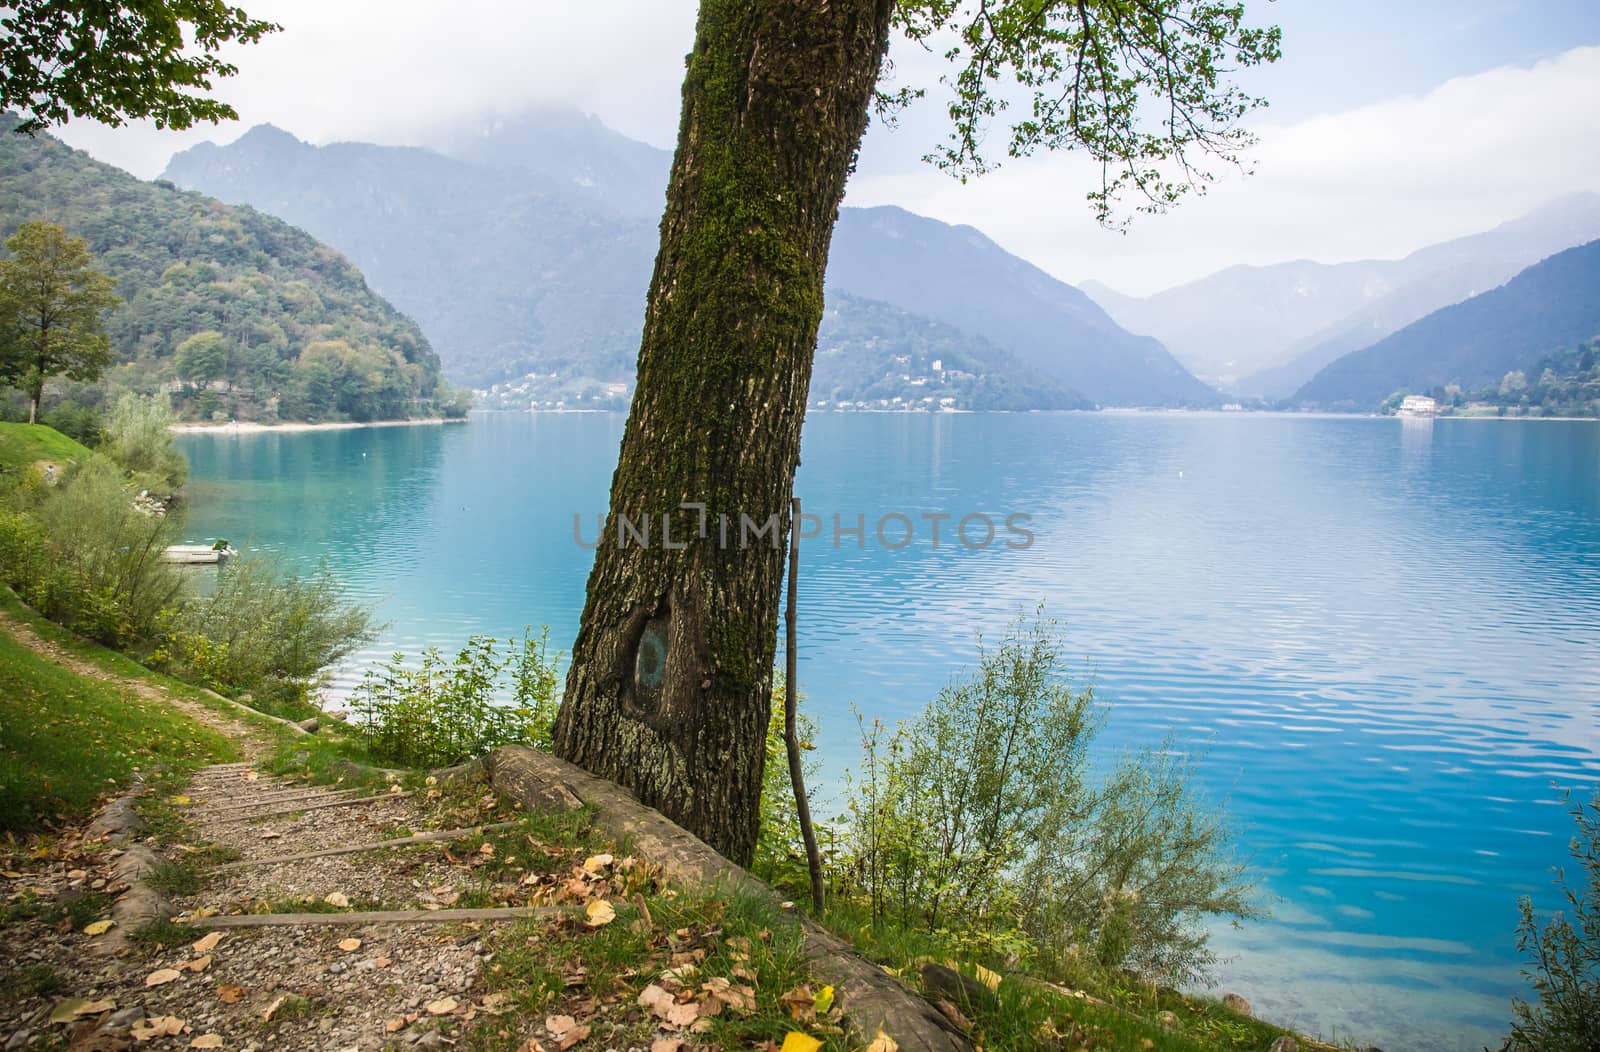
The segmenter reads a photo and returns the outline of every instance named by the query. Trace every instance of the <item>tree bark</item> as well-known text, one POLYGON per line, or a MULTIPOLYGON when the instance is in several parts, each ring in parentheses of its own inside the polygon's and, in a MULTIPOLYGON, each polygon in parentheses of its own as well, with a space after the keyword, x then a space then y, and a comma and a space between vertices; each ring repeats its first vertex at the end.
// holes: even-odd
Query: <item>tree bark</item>
POLYGON ((755 846, 788 507, 796 467, 831 235, 887 43, 892 0, 702 0, 694 49, 688 58, 680 130, 646 314, 634 396, 555 734, 557 754, 628 789, 737 862, 749 862, 755 846))

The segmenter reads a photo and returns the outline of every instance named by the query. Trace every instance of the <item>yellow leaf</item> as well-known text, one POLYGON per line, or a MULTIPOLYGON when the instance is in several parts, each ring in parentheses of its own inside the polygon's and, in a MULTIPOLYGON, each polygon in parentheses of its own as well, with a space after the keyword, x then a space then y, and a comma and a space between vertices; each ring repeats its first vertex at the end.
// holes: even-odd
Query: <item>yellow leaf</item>
POLYGON ((898 1043, 880 1027, 872 1042, 867 1046, 864 1052, 898 1052, 898 1043))
POLYGON ((608 924, 615 919, 616 915, 614 908, 608 901, 601 899, 595 899, 590 902, 586 908, 587 922, 588 926, 595 928, 608 924))
POLYGON ((114 926, 114 921, 107 919, 93 922, 87 925, 82 929, 84 934, 91 936, 96 936, 101 935, 108 931, 114 926))
POLYGON ((173 803, 180 805, 187 805, 191 803, 191 798, 186 795, 178 795, 173 798, 173 803))
POLYGON ((978 964, 974 969, 975 977, 991 991, 997 991, 1001 981, 1001 976, 997 973, 978 964))
POLYGON ((791 1031, 786 1034, 779 1052, 816 1052, 822 1045, 821 1041, 802 1032, 796 1031, 791 1031))
POLYGON ((831 985, 823 987, 814 997, 814 1006, 817 1013, 824 1014, 830 1010, 834 1001, 834 989, 831 985))
POLYGON ((606 867, 612 864, 614 860, 614 856, 608 853, 603 853, 588 857, 583 864, 583 868, 587 873, 598 874, 606 867))
POLYGON ((340 941, 337 945, 340 950, 349 953, 357 950, 362 946, 362 941, 357 938, 347 938, 340 941))

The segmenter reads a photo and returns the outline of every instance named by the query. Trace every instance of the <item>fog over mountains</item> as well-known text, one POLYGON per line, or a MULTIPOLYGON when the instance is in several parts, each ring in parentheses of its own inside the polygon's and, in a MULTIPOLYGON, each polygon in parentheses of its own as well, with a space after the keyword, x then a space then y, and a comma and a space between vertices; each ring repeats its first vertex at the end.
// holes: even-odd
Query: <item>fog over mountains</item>
MULTIPOLYGON (((562 380, 626 380, 635 361, 669 160, 667 153, 627 139, 594 120, 556 109, 440 136, 433 149, 346 143, 315 147, 271 126, 256 127, 228 147, 205 143, 174 156, 164 176, 179 185, 280 216, 345 252, 363 268, 371 284, 421 323, 453 379, 482 386, 535 373, 562 380)), ((843 211, 833 244, 829 273, 829 316, 836 321, 871 300, 898 308, 851 330, 880 332, 873 345, 909 356, 917 343, 911 332, 934 321, 953 328, 979 362, 1014 361, 1053 387, 1043 408, 1059 405, 1065 388, 1078 402, 1114 405, 1204 405, 1218 400, 1154 339, 1131 335, 1082 292, 1011 255, 972 227, 956 227, 893 208, 843 211), (905 331, 888 335, 882 326, 898 316, 905 331)))
MULTIPOLYGON (((1398 260, 1236 266, 1142 299, 1090 282, 1078 289, 1007 252, 976 228, 951 225, 895 207, 841 209, 828 269, 828 306, 818 344, 828 384, 813 399, 864 398, 979 408, 1058 408, 1072 406, 1205 406, 1240 397, 1292 404, 1303 387, 1318 395, 1307 404, 1328 404, 1327 387, 1306 388, 1324 369, 1442 309, 1497 288, 1540 260, 1600 236, 1600 194, 1585 193, 1550 202, 1494 229, 1426 247, 1398 260)), ((671 158, 667 152, 629 138, 574 110, 544 108, 432 132, 426 148, 345 143, 316 147, 270 125, 257 126, 229 146, 200 145, 174 156, 164 176, 177 184, 284 218, 351 256, 379 291, 420 323, 452 379, 482 387, 508 383, 538 399, 618 387, 631 379, 671 158)), ((1411 348, 1402 358, 1414 372, 1382 374, 1419 390, 1448 372, 1448 348, 1411 348)), ((1376 408, 1353 400, 1349 386, 1334 401, 1357 408, 1376 408)))
POLYGON ((1489 231, 1429 246, 1400 259, 1324 264, 1303 260, 1267 266, 1237 266, 1142 299, 1124 296, 1092 281, 1083 286, 1123 327, 1158 338, 1197 376, 1240 394, 1275 399, 1288 397, 1326 366, 1345 354, 1365 348, 1432 312, 1497 287, 1526 268, 1558 252, 1600 237, 1600 194, 1587 193, 1556 200, 1489 231))

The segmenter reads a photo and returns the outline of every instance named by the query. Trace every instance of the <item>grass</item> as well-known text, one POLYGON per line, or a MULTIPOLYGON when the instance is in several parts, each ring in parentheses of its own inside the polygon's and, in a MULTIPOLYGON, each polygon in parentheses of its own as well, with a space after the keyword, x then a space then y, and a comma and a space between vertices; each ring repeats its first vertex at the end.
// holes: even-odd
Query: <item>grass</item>
POLYGON ((85 817, 104 796, 129 784, 135 775, 159 766, 170 772, 188 771, 205 764, 236 760, 239 752, 231 741, 176 709, 60 667, 0 631, 0 830, 24 831, 85 817))
POLYGON ((87 447, 45 425, 0 422, 0 473, 20 473, 41 462, 48 462, 60 467, 81 462, 93 454, 87 447))

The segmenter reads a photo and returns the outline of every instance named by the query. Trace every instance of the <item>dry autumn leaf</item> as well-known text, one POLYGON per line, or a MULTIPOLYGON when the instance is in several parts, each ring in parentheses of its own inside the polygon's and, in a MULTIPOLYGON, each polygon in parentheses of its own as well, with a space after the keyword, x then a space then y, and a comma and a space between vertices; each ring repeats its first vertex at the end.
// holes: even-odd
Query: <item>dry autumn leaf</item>
POLYGON ((384 1025, 385 1032, 390 1033, 395 1033, 401 1030, 408 1024, 404 1017, 394 1017, 387 1020, 384 1025))
POLYGON ((224 936, 222 931, 213 931, 192 943, 191 950, 198 954, 208 954, 216 948, 224 936))
POLYGON ((455 1011, 458 1006, 458 1002, 452 996, 430 1002, 424 1007, 428 1014, 438 1016, 446 1015, 455 1011))
POLYGON ((598 874, 613 863, 615 857, 607 852, 587 857, 582 867, 587 873, 598 874))
POLYGON ((338 908, 347 908, 350 904, 348 897, 342 893, 337 891, 329 894, 323 900, 326 904, 338 908))
POLYGON ((211 964, 214 958, 209 954, 200 957, 186 963, 183 967, 190 972, 196 973, 206 970, 211 964))
POLYGON ((82 929, 83 933, 90 936, 99 936, 110 930, 114 925, 114 921, 107 919, 91 922, 82 929))
POLYGON ((92 1001, 80 998, 70 998, 59 1002, 51 1012, 49 1018, 50 1023, 66 1023, 82 1016, 109 1011, 115 1007, 115 1002, 110 1000, 92 1001))
POLYGON ((281 995, 271 1002, 260 1014, 260 1016, 263 1022, 269 1022, 278 1009, 287 1001, 287 996, 281 995))
POLYGON ((358 950, 362 946, 362 941, 357 938, 346 938, 338 942, 338 948, 342 951, 348 953, 358 950))
POLYGON ((650 1052, 681 1052, 685 1044, 684 1039, 667 1037, 661 1037, 654 1040, 651 1045, 650 1052))
POLYGON ((880 1027, 873 1040, 863 1052, 898 1052, 898 1043, 880 1027))
POLYGON ((242 998, 245 991, 242 985, 234 983, 226 983, 220 985, 217 990, 219 999, 226 1004, 236 1003, 242 998))
POLYGON ((180 978, 181 974, 178 970, 170 968, 163 968, 151 973, 145 980, 145 987, 154 987, 172 982, 180 978))
POLYGON ((217 1033, 208 1033, 195 1038, 190 1042, 189 1047, 199 1049, 217 1049, 223 1047, 223 1038, 217 1033))
POLYGON ((143 1042, 157 1037, 178 1036, 186 1026, 185 1020, 175 1016, 168 1015, 148 1018, 130 1028, 130 1035, 138 1042, 143 1042))
POLYGON ((602 899, 591 900, 586 909, 586 922, 589 927, 596 928, 606 925, 613 921, 616 916, 615 910, 609 902, 602 899))

